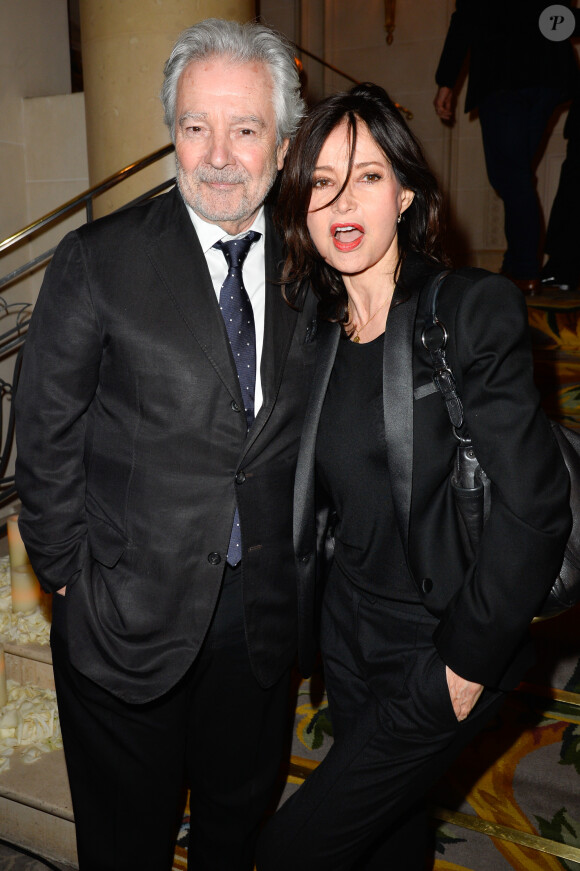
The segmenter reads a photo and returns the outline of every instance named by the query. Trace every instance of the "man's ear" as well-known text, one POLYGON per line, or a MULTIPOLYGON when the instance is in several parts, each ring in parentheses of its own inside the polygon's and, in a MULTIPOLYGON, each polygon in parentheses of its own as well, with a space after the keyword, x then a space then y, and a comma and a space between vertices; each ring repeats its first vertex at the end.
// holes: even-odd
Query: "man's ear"
POLYGON ((289 138, 285 138, 281 144, 277 146, 277 167, 280 171, 283 167, 285 158, 290 142, 289 138))

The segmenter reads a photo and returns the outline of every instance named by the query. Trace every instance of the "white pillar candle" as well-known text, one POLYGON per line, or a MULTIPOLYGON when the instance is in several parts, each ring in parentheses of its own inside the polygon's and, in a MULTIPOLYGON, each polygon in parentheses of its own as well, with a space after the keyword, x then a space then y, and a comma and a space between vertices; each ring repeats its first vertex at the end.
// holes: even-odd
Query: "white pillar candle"
POLYGON ((35 574, 29 562, 28 564, 11 568, 11 580, 12 608, 13 612, 28 612, 33 610, 40 604, 40 586, 35 574))
POLYGON ((7 686, 6 672, 4 648, 0 644, 0 708, 6 705, 8 699, 7 686))
POLYGON ((7 532, 9 555, 10 565, 11 569, 16 567, 25 565, 29 563, 28 556, 18 528, 18 515, 12 515, 7 518, 7 532))

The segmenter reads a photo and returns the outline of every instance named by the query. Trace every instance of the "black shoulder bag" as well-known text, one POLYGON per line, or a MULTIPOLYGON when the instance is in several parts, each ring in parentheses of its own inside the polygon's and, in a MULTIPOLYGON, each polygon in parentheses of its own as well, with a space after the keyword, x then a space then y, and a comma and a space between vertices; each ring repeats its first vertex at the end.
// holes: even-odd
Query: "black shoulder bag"
MULTIPOLYGON (((422 336, 423 344, 430 354, 433 367, 433 381, 445 401, 453 431, 458 441, 454 468, 450 481, 457 509, 465 528, 465 532, 471 549, 476 552, 491 505, 491 493, 490 480, 478 462, 468 432, 458 433, 464 422, 462 402, 457 392, 456 381, 445 355, 448 333, 443 323, 438 319, 436 311, 438 293, 449 269, 438 274, 433 280, 427 295, 425 325, 422 336)), ((538 618, 553 617, 580 602, 580 434, 556 422, 551 421, 552 428, 569 473, 571 483, 570 502, 573 518, 573 526, 566 548, 562 567, 545 601, 538 618)))

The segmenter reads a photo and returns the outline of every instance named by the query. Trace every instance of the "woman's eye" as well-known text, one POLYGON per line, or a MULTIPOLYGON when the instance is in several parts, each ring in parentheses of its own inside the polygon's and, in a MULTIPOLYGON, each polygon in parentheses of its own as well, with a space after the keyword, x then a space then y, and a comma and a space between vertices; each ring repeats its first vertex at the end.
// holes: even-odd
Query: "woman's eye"
POLYGON ((363 177, 363 181, 372 183, 380 180, 381 176, 377 173, 366 173, 363 177))
POLYGON ((317 179, 313 179, 313 187, 316 188, 324 188, 328 186, 329 184, 329 180, 325 178, 321 178, 317 179))

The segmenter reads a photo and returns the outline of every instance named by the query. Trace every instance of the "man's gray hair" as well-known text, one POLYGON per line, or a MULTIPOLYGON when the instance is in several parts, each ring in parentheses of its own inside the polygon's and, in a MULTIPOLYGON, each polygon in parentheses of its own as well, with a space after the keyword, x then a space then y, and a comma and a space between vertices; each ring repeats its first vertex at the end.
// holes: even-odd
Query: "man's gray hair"
POLYGON ((242 24, 236 21, 208 18, 187 29, 180 34, 165 65, 161 98, 164 109, 164 118, 173 142, 175 142, 176 100, 178 81, 185 68, 192 62, 215 56, 224 57, 236 63, 259 61, 265 64, 269 70, 273 80, 273 103, 276 120, 277 142, 278 146, 286 138, 293 138, 305 110, 305 105, 300 94, 300 82, 292 48, 285 38, 268 27, 254 22, 242 24))

